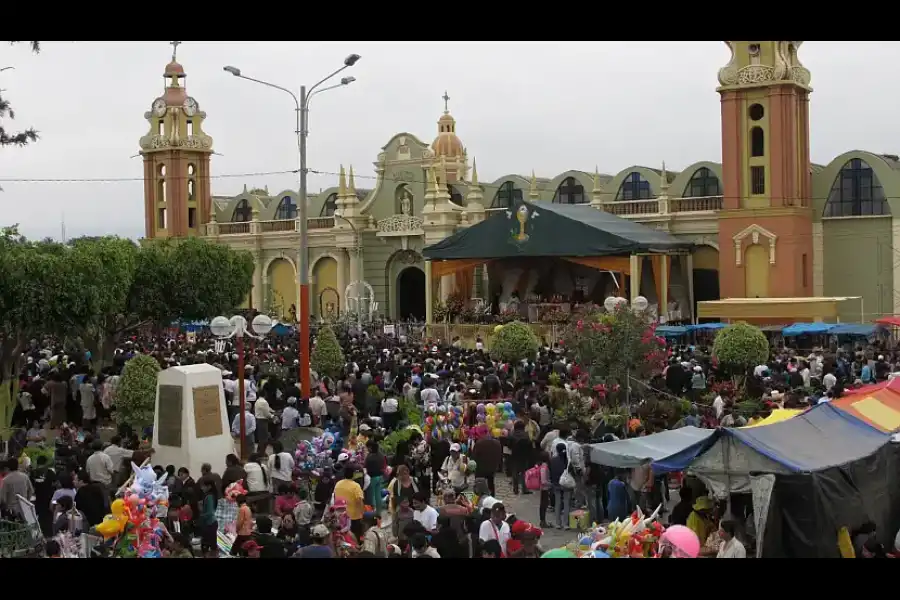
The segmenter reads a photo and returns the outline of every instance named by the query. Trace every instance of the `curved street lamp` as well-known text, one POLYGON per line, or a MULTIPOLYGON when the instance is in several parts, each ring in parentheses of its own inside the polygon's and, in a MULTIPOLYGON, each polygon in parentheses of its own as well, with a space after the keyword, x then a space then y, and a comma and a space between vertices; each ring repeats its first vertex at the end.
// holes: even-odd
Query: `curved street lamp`
POLYGON ((236 345, 238 357, 238 379, 240 438, 240 454, 242 460, 246 460, 246 398, 244 386, 245 357, 243 340, 245 336, 255 339, 263 339, 271 331, 275 324, 270 317, 264 314, 258 314, 253 320, 251 325, 253 333, 249 329, 246 319, 242 316, 238 315, 230 317, 218 316, 212 319, 209 326, 213 335, 222 340, 236 338, 236 345))
POLYGON ((347 86, 355 81, 354 77, 343 77, 339 83, 319 89, 317 88, 348 68, 354 66, 361 56, 354 53, 345 58, 342 66, 310 87, 308 91, 305 85, 300 87, 299 97, 288 88, 243 75, 240 69, 234 66, 226 66, 222 68, 233 76, 279 90, 290 95, 295 102, 296 131, 299 154, 299 172, 300 200, 298 210, 298 218, 300 222, 300 247, 298 265, 298 275, 300 291, 299 322, 298 332, 300 349, 299 364, 299 378, 302 394, 307 397, 311 392, 309 327, 310 313, 307 223, 308 196, 307 191, 307 178, 308 174, 307 161, 308 114, 310 99, 316 94, 340 87, 347 86))

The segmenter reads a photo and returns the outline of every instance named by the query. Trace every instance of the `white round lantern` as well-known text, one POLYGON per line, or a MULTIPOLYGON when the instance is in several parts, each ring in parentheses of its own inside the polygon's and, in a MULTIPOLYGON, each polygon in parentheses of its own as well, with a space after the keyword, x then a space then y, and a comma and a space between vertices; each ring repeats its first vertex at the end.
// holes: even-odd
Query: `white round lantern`
POLYGON ((221 316, 217 316, 211 320, 209 326, 213 335, 217 337, 227 337, 231 335, 234 330, 230 321, 227 317, 221 316))
POLYGON ((252 328, 255 333, 260 336, 265 336, 273 329, 274 325, 272 319, 268 316, 264 314, 259 314, 252 320, 252 328))

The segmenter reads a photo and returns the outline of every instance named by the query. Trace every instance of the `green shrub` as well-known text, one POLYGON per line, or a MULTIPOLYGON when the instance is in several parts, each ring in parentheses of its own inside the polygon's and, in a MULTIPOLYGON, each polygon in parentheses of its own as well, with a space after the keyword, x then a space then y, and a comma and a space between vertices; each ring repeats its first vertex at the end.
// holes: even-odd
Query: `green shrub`
POLYGON ((122 373, 117 392, 115 419, 118 424, 127 424, 134 430, 138 432, 154 424, 155 405, 158 374, 160 370, 159 364, 155 358, 147 355, 137 355, 126 363, 122 373))
POLYGON ((713 353, 719 363, 736 375, 745 375, 747 370, 761 364, 765 364, 769 356, 769 343, 763 332, 759 328, 744 322, 737 322, 720 330, 716 336, 713 347, 713 353))
POLYGON ((344 356, 339 343, 334 332, 330 326, 323 326, 318 330, 315 347, 311 354, 311 367, 321 376, 326 375, 330 377, 335 378, 339 376, 344 366, 345 362, 344 356))
POLYGON ((493 336, 490 354, 495 357, 505 362, 516 362, 528 358, 534 358, 538 350, 540 343, 530 326, 519 321, 514 321, 505 325, 493 336))

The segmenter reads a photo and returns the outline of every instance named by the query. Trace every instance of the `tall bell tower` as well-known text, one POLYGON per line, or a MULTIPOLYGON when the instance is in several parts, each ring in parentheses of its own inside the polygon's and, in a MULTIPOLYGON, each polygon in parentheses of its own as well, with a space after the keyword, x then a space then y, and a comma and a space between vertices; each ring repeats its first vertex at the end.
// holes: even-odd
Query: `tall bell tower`
POLYGON ((809 115, 810 73, 798 60, 799 41, 725 41, 732 54, 730 62, 718 72, 722 122, 723 210, 719 212, 720 284, 722 297, 803 297, 812 295, 812 258, 811 167, 809 155, 809 115))
POLYGON ((177 49, 181 42, 173 40, 172 60, 164 69, 164 92, 152 102, 151 109, 143 115, 150 125, 150 131, 140 139, 140 151, 144 164, 145 237, 149 239, 167 237, 184 237, 203 233, 203 226, 208 222, 211 208, 210 171, 210 156, 213 151, 211 138, 203 132, 202 125, 207 114, 200 110, 198 102, 186 93, 186 73, 176 59, 177 49))

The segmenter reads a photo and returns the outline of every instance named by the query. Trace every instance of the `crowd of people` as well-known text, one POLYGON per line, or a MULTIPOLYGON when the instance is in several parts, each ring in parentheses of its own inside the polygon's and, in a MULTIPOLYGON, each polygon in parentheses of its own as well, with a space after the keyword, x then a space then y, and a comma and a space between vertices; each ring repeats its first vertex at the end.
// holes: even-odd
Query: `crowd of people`
MULTIPOLYGON (((290 557, 538 558, 544 531, 580 529, 579 512, 598 523, 626 518, 638 507, 648 515, 659 505, 669 524, 682 524, 694 531, 708 556, 742 558, 753 541, 752 507, 714 501, 699 481, 654 474, 649 465, 622 471, 591 463, 588 444, 653 433, 655 426, 632 419, 621 429, 564 419, 555 412, 547 389, 552 377, 565 390, 575 368, 556 344, 543 347, 534 358, 511 364, 493 360, 479 339, 470 349, 459 340, 412 342, 405 338, 350 330, 338 333, 347 364, 334 377, 312 372, 314 388, 306 393, 297 386, 297 340, 272 336, 248 348, 244 386, 247 459, 240 459, 241 440, 220 465, 205 464, 199 474, 179 465, 153 466, 169 490, 169 507, 161 517, 166 527, 165 556, 176 558, 226 555, 253 558, 290 557), (293 447, 285 447, 286 433, 297 428, 330 432, 337 440, 326 463, 309 470, 293 447), (455 411, 468 437, 430 435, 412 415, 424 411, 440 416, 455 411), (497 490, 497 477, 508 477, 513 495, 538 495, 537 515, 514 515, 497 490), (483 427, 485 406, 500 406, 514 417, 496 427, 483 427), (671 503, 670 486, 677 490, 678 502, 671 503)), ((19 401, 0 488, 0 507, 8 519, 23 519, 26 511, 17 498, 32 499, 49 556, 61 555, 60 534, 92 533, 110 511, 110 502, 128 481, 133 465, 153 464, 150 432, 112 426, 122 365, 138 353, 155 357, 163 367, 204 362, 220 367, 232 433, 240 438, 240 405, 236 348, 229 343, 217 353, 212 339, 201 334, 135 337, 117 348, 113 364, 95 372, 88 353, 67 352, 56 340, 32 340, 22 372, 19 401), (52 448, 31 460, 27 448, 52 448)), ((692 398, 692 407, 677 426, 741 426, 763 418, 772 408, 805 406, 839 397, 844 388, 886 378, 896 368, 877 347, 859 347, 854 352, 817 350, 803 358, 788 348, 774 350, 770 361, 748 373, 748 392, 763 400, 762 409, 741 415, 727 386, 717 383, 717 366, 704 346, 671 345, 666 369, 645 384, 646 392, 692 398), (716 395, 708 406, 701 401, 711 392, 716 395)), ((877 548, 858 531, 859 555, 882 555, 893 549, 877 548)), ((112 554, 111 544, 98 544, 97 554, 112 554)), ((642 390, 635 390, 635 405, 640 404, 642 390)))

